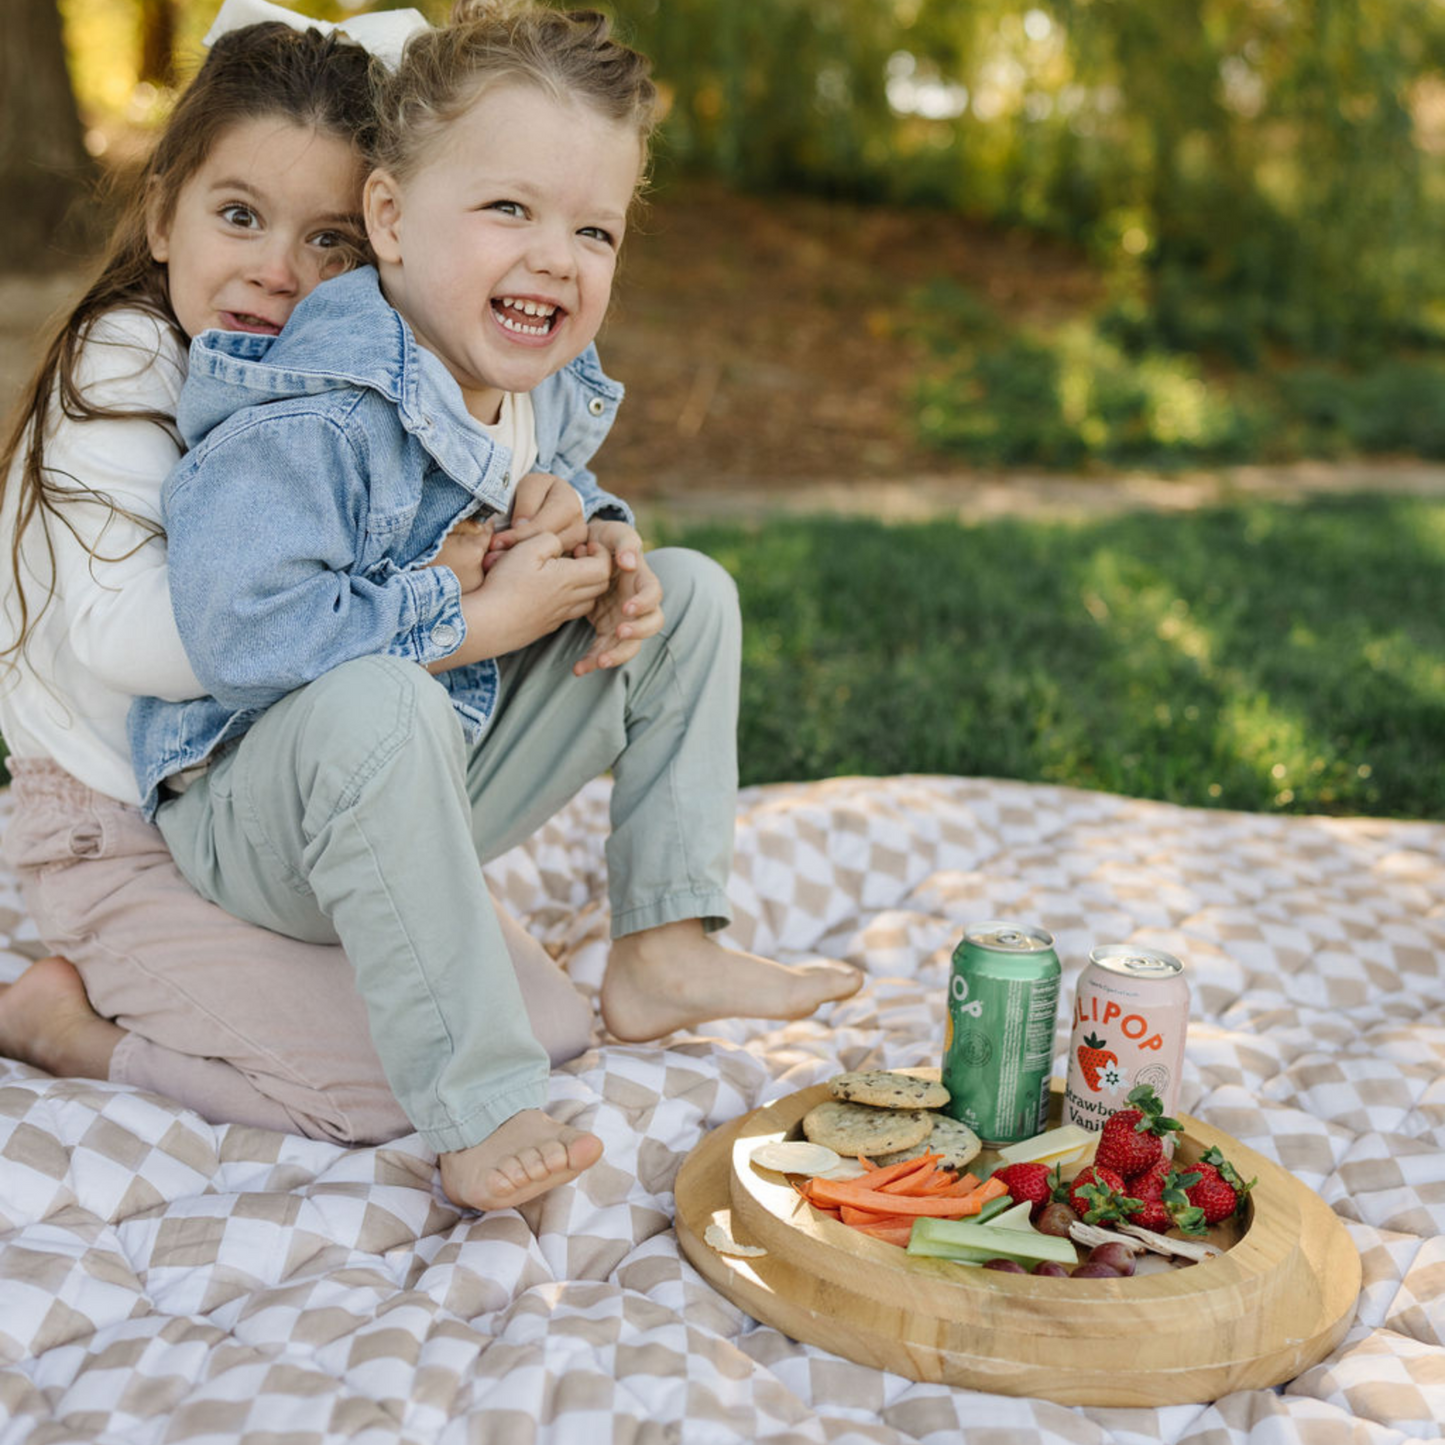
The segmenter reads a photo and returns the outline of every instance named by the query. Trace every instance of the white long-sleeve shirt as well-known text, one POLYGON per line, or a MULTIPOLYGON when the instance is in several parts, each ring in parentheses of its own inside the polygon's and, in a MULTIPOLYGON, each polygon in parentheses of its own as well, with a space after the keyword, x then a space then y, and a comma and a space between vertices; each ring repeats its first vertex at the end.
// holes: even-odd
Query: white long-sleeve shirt
MULTIPOLYGON (((0 732, 13 756, 50 758, 86 785, 121 801, 140 803, 125 728, 131 698, 144 694, 178 701, 203 695, 180 642, 170 602, 164 538, 84 495, 83 488, 113 500, 128 514, 160 525, 162 486, 181 452, 165 428, 141 419, 74 421, 53 407, 43 457, 52 482, 76 487, 77 497, 63 506, 66 523, 50 516, 48 531, 55 551, 54 594, 37 622, 33 619, 49 588, 51 570, 37 515, 27 530, 21 553, 33 626, 25 652, 0 677, 0 732)), ((106 314, 94 323, 80 355, 77 380, 85 398, 98 406, 174 414, 186 367, 186 354, 164 324, 142 311, 127 309, 106 314)), ((0 517, 5 643, 14 641, 20 616, 8 554, 14 529, 20 461, 17 457, 0 517)))

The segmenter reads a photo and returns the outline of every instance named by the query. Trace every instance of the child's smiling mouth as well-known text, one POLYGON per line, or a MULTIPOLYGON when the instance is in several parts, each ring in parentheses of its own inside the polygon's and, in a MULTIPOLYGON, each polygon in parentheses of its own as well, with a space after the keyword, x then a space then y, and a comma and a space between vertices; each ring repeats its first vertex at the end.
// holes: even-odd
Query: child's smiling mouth
POLYGON ((566 314, 563 309, 552 303, 534 299, 510 297, 494 298, 490 301, 493 315, 504 329, 520 337, 541 338, 550 334, 566 314))
POLYGON ((272 336, 280 335, 282 324, 250 313, 222 312, 224 330, 272 336))

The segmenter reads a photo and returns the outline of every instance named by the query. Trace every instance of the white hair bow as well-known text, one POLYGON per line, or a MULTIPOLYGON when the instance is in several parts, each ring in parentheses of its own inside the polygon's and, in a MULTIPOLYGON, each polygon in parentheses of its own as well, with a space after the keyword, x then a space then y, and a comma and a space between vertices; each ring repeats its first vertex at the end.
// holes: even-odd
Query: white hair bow
POLYGON ((429 27, 428 21, 415 9, 396 10, 362 15, 337 23, 308 18, 267 0, 224 0, 202 43, 209 47, 223 34, 247 26, 264 22, 279 22, 297 30, 316 29, 324 33, 339 30, 393 69, 398 65, 406 41, 413 35, 429 27))

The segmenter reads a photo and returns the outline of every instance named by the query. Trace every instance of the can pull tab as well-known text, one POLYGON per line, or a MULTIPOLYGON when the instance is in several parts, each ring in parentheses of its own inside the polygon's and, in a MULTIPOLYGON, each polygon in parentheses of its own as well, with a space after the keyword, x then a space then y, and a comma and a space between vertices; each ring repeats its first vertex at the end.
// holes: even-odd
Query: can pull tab
POLYGON ((1169 966, 1160 959, 1147 956, 1133 955, 1121 960, 1122 966, 1131 972, 1138 973, 1160 973, 1169 971, 1169 966))
POLYGON ((997 942, 1007 947, 1017 947, 1026 945, 1029 941, 1024 934, 1014 930, 1003 930, 996 935, 997 942))

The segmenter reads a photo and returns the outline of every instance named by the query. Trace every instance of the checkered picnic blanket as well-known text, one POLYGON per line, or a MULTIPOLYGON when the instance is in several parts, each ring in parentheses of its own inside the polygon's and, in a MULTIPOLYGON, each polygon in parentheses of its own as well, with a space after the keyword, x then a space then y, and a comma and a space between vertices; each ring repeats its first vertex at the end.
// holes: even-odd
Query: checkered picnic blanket
MULTIPOLYGON (((1398 1444, 1440 1438, 1445 1414, 1445 825, 1208 813, 1084 792, 987 780, 899 776, 752 789, 741 800, 732 941, 786 960, 845 957, 868 971, 865 990, 813 1019, 784 1025, 730 1022, 642 1047, 605 1041, 553 1076, 553 1103, 604 1138, 604 1162, 519 1212, 463 1217, 436 1191, 432 1158, 415 1140, 351 1150, 258 1129, 210 1126, 181 1106, 120 1086, 58 1079, 0 1061, 0 1442, 423 1442, 888 1445, 955 1440, 1022 1445, 1398 1444), (846 1362, 755 1322, 704 1284, 680 1253, 672 1228, 672 1185, 682 1159, 711 1128, 843 1069, 937 1062, 948 956, 963 926, 996 915, 1041 923, 1056 934, 1066 997, 1093 943, 1134 940, 1177 952, 1192 968, 1193 1012, 1181 1106, 1289 1168, 1339 1212, 1363 1258, 1364 1286, 1353 1325, 1337 1353, 1286 1387, 1160 1410, 1073 1408, 915 1382, 846 1362)), ((507 902, 558 953, 581 989, 596 991, 605 955, 606 783, 595 784, 534 840, 491 870, 507 902)), ((0 878, 0 941, 15 972, 35 946, 12 887, 0 878)))

